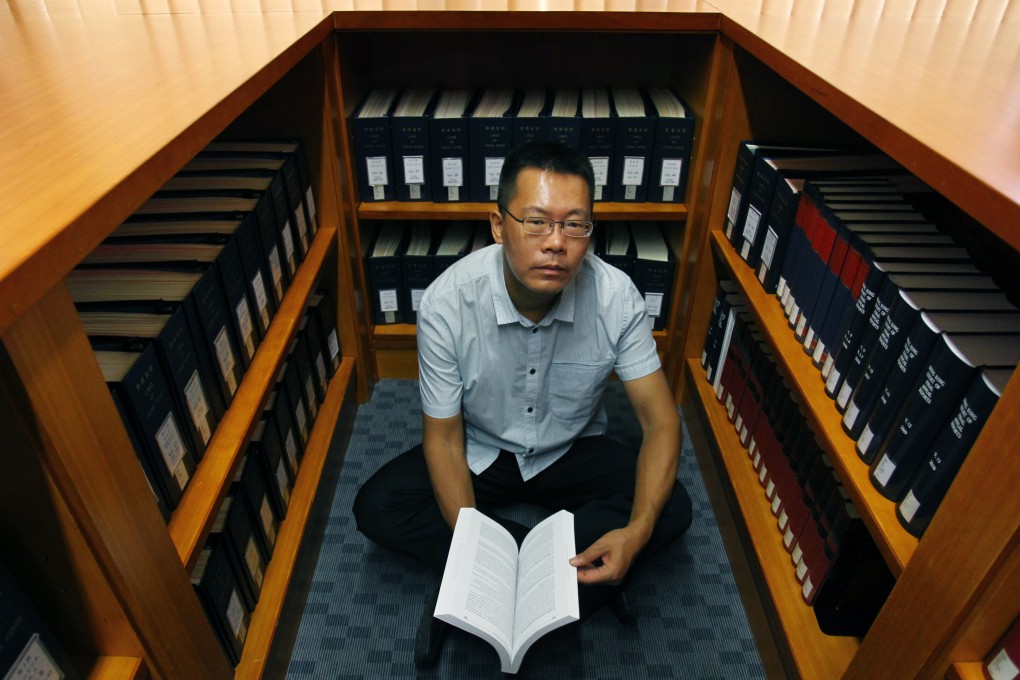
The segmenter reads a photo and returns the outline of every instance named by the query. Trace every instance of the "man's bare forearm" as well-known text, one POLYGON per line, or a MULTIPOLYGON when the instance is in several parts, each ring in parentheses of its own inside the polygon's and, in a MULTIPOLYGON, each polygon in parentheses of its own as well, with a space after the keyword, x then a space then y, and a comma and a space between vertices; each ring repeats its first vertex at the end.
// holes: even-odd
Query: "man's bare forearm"
POLYGON ((442 514, 451 529, 455 526, 460 507, 475 507, 475 500, 470 471, 467 465, 462 422, 459 415, 449 419, 436 419, 424 416, 423 449, 431 483, 442 514))

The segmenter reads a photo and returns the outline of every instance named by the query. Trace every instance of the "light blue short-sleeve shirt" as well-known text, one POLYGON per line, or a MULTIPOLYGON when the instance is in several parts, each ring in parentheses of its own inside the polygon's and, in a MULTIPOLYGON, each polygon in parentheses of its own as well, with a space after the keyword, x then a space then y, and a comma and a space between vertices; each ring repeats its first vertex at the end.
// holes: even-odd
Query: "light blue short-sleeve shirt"
POLYGON ((512 304, 505 287, 502 245, 493 245, 468 255, 442 273, 424 293, 418 311, 417 339, 421 398, 424 414, 443 419, 461 413, 465 424, 465 442, 468 465, 474 474, 481 474, 504 449, 515 454, 524 480, 530 479, 558 459, 578 437, 605 433, 607 418, 600 399, 612 370, 623 382, 646 376, 661 367, 643 300, 628 275, 588 253, 573 280, 565 287, 552 311, 537 325, 521 315, 512 304))

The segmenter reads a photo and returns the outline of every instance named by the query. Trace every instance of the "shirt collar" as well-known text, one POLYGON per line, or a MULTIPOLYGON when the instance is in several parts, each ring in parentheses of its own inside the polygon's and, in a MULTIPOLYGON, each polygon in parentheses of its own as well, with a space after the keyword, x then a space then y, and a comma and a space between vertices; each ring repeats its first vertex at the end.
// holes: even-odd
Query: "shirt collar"
POLYGON ((503 325, 511 323, 519 323, 542 326, 550 324, 554 320, 573 323, 577 285, 576 281, 580 271, 570 280, 561 293, 553 308, 539 324, 533 324, 519 313, 511 300, 507 291, 503 265, 504 257, 502 245, 496 245, 493 249, 493 256, 490 261, 490 276, 494 282, 492 289, 493 302, 497 325, 503 325))

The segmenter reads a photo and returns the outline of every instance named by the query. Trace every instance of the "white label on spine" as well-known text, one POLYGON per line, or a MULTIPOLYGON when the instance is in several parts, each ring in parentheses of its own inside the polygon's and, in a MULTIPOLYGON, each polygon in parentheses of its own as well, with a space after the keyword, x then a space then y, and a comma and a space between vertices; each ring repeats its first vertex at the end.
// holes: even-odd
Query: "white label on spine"
POLYGON ((304 216, 304 212, 301 206, 299 204, 296 208, 294 215, 299 237, 303 251, 307 252, 309 245, 309 240, 307 226, 304 216))
POLYGON ((802 559, 798 564, 796 570, 796 574, 798 581, 805 579, 807 572, 807 565, 802 559))
POLYGON ((759 223, 761 218, 761 214, 760 210, 753 206, 749 206, 743 227, 742 232, 743 239, 749 243, 753 243, 755 239, 759 223))
POLYGON ((204 443, 208 443, 211 436, 211 430, 207 417, 209 410, 197 369, 188 381, 185 388, 185 396, 190 415, 195 426, 201 435, 204 443))
POLYGON ((810 600, 813 590, 813 585, 810 578, 806 578, 804 582, 802 590, 802 594, 805 600, 810 600))
POLYGON ((228 387, 230 394, 233 395, 237 388, 237 385, 234 373, 235 360, 229 342, 229 338, 226 327, 224 325, 217 334, 214 344, 218 363, 223 377, 228 387))
POLYGON ((486 157, 484 160, 484 181, 485 185, 490 187, 497 186, 499 182, 499 177, 504 161, 504 157, 486 157))
POLYGON ((825 344, 819 340, 816 342, 812 358, 815 363, 818 363, 822 361, 822 357, 825 356, 825 344))
POLYGON ((411 298, 411 307, 413 311, 417 312, 419 308, 421 300, 424 294, 425 289, 421 288, 414 288, 410 290, 411 298))
POLYGON ((246 627, 244 623, 243 616, 244 609, 236 590, 232 590, 230 596, 226 614, 232 631, 237 639, 243 641, 246 637, 246 627))
POLYGON ((1002 649, 987 664, 986 668, 992 680, 1014 680, 1020 676, 1020 670, 1015 663, 1010 657, 1006 649, 1002 649))
POLYGON ((317 397, 315 393, 313 378, 310 373, 306 380, 305 389, 310 415, 313 419, 316 417, 317 411, 317 397))
POLYGON ((732 188, 731 194, 727 210, 726 217, 729 223, 735 223, 738 215, 737 215, 741 199, 741 194, 737 188, 732 188))
POLYGON ((337 331, 333 328, 330 332, 327 338, 331 360, 335 362, 339 355, 340 348, 338 340, 337 331))
POLYGON ((292 276, 296 271, 295 248, 289 219, 283 227, 281 232, 283 236, 285 256, 288 265, 289 271, 292 276))
POLYGON ((621 179, 621 184, 625 186, 640 186, 643 182, 643 174, 645 161, 644 157, 637 157, 629 156, 624 158, 623 171, 623 175, 621 179))
POLYGON ((235 312, 247 354, 250 357, 254 355, 255 349, 253 336, 254 328, 250 313, 245 299, 242 299, 235 307, 235 312))
POLYGON ((289 496, 290 492, 289 483, 289 479, 286 472, 286 467, 284 462, 281 458, 276 470, 276 481, 285 506, 289 505, 289 496))
POLYGON ((767 270, 771 267, 776 245, 778 240, 778 236, 774 229, 768 226, 766 233, 761 254, 760 255, 761 268, 759 270, 759 279, 763 281, 767 270))
POLYGON ((328 387, 328 377, 322 353, 320 351, 315 358, 315 365, 318 377, 319 377, 320 385, 324 393, 328 387))
POLYGON ((791 553, 791 557, 792 561, 796 564, 801 562, 802 555, 803 555, 801 547, 798 542, 791 553))
POLYGON ((830 371, 825 385, 827 393, 831 394, 835 391, 836 387, 839 383, 840 377, 840 372, 833 367, 830 371))
POLYGON ((594 173, 595 183, 597 187, 605 186, 608 182, 609 158, 607 157, 591 157, 590 160, 594 173))
POLYGON ((904 520, 909 523, 913 518, 920 506, 920 504, 912 490, 909 490, 899 504, 899 511, 904 520))
POLYGON ((636 194, 637 186, 630 185, 632 186, 624 186, 624 200, 636 200, 636 194))
POLYGON ((313 234, 317 231, 317 210, 312 189, 309 185, 305 195, 305 203, 309 213, 309 219, 310 223, 309 225, 313 234))
POLYGON ((860 437, 858 439, 856 447, 859 452, 863 454, 867 452, 874 436, 873 432, 868 425, 865 425, 860 437))
POLYGON ((250 537, 247 543, 245 551, 245 560, 249 571, 257 585, 261 588, 264 576, 260 561, 260 556, 253 537, 250 537))
POLYGON ((650 292, 645 294, 644 298, 648 315, 652 317, 657 317, 661 315, 662 311, 662 305, 664 296, 663 293, 658 293, 650 292))
POLYGON ((379 308, 381 312, 394 312, 398 311, 398 297, 396 289, 385 289, 379 291, 379 308))
POLYGON ((297 459, 297 447, 295 438, 292 430, 289 430, 285 439, 285 448, 287 457, 292 470, 296 473, 298 468, 297 459))
POLYGON ((274 518, 267 497, 263 496, 259 512, 260 519, 271 546, 275 544, 276 536, 276 529, 273 522, 274 518))
POLYGON ((854 401, 849 406, 844 414, 843 423, 848 429, 852 429, 860 412, 859 408, 854 401))
POLYGON ((890 459, 888 455, 884 455, 874 472, 875 479, 879 482, 881 486, 885 487, 889 481, 896 468, 896 464, 890 459))
POLYGON ((273 246, 269 255, 269 260, 274 287, 278 298, 282 300, 284 292, 283 289, 282 268, 279 254, 279 250, 277 246, 273 246))
POLYGON ((385 187, 382 185, 377 185, 372 187, 373 191, 373 196, 374 200, 380 201, 384 200, 385 196, 385 187))
POLYGON ((389 184, 388 180, 386 164, 386 157, 382 156, 370 157, 365 159, 368 179, 368 184, 374 187, 383 186, 389 184))
MULTIPOLYGON (((455 189, 464 185, 463 159, 458 156, 453 158, 442 158, 443 186, 448 188, 455 189)), ((455 197, 450 196, 451 200, 455 197)))
POLYGON ((459 191, 459 187, 455 186, 447 187, 448 193, 448 201, 455 202, 460 200, 459 191))
POLYGON ((842 408, 846 408, 853 390, 852 386, 845 382, 841 387, 836 402, 842 408))
POLYGON ((256 300, 256 304, 263 328, 268 328, 270 321, 268 306, 268 298, 261 272, 259 270, 251 280, 252 288, 256 300))
POLYGON ((664 187, 674 187, 679 186, 682 169, 682 159, 663 159, 662 167, 659 184, 664 187))
POLYGON ((413 184, 408 186, 409 192, 409 198, 412 200, 420 200, 422 197, 421 184, 413 184))
POLYGON ((674 199, 676 188, 672 187, 663 187, 662 196, 662 202, 668 203, 674 201, 674 199))
POLYGON ((425 180, 424 161, 422 156, 403 156, 403 167, 405 184, 412 185, 417 185, 424 184, 425 180))
POLYGON ((784 507, 778 518, 778 526, 781 532, 785 531, 789 517, 787 512, 784 507))
POLYGON ((4 677, 4 680, 62 680, 65 676, 64 672, 58 667, 40 638, 38 633, 34 633, 4 677))
POLYGON ((177 469, 181 464, 185 450, 181 437, 173 417, 172 412, 168 412, 164 420, 155 435, 156 442, 167 468, 173 475, 177 476, 177 469))
POLYGON ((296 420, 301 438, 303 442, 307 442, 308 434, 306 415, 302 400, 298 398, 294 411, 296 420))

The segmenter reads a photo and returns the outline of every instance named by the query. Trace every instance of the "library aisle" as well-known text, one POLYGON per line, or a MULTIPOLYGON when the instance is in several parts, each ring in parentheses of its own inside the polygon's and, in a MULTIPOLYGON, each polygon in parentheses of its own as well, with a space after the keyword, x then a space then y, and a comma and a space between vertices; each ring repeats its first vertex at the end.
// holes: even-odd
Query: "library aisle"
MULTIPOLYGON (((372 545, 356 530, 350 508, 359 485, 385 461, 418 443, 422 434, 417 381, 385 379, 376 386, 372 400, 360 408, 339 478, 286 676, 290 680, 330 677, 412 677, 416 672, 412 661, 414 636, 423 605, 438 584, 438 578, 412 561, 372 545)), ((525 659, 520 678, 715 678, 730 680, 765 678, 765 674, 689 440, 686 436, 679 477, 692 496, 694 521, 687 534, 657 556, 638 573, 627 590, 639 621, 632 627, 624 627, 605 609, 580 625, 569 625, 538 641, 525 659)), ((495 650, 480 639, 454 629, 446 643, 439 666, 426 674, 446 678, 502 678, 495 650)), ((605 398, 610 415, 610 434, 625 443, 639 442, 640 433, 620 383, 611 383, 605 398)))

